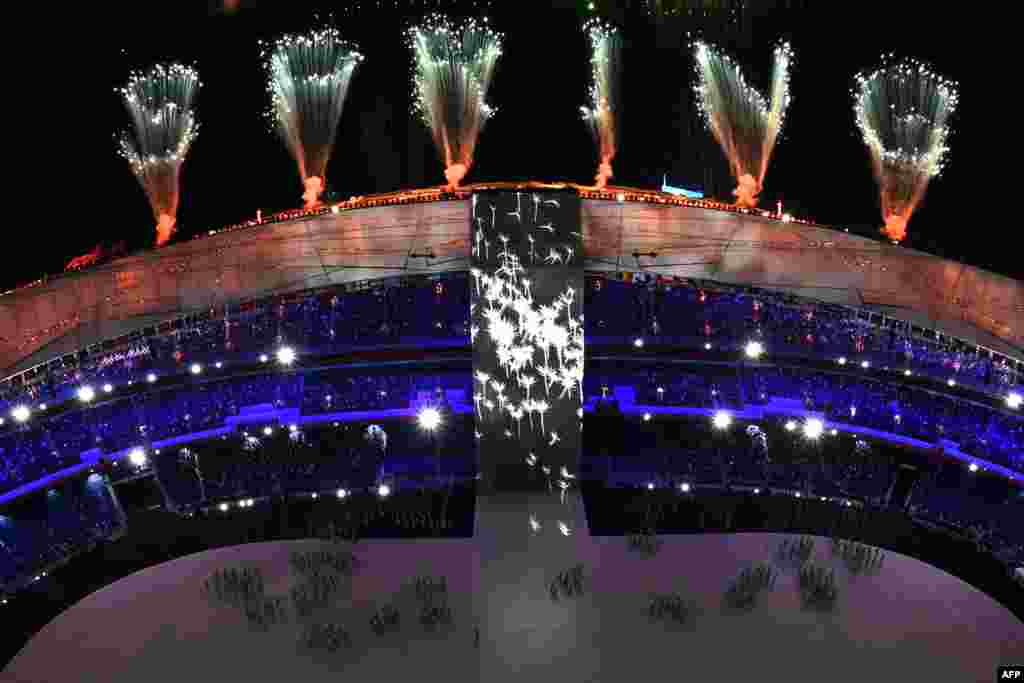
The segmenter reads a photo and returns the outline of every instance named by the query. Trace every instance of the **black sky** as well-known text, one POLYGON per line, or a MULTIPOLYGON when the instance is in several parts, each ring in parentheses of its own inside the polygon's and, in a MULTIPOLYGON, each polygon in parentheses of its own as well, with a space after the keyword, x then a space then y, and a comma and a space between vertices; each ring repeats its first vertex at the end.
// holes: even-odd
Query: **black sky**
MULTIPOLYGON (((614 183, 655 188, 666 172, 675 184, 704 185, 721 197, 733 188, 720 153, 695 118, 691 99, 692 57, 679 40, 684 30, 704 27, 708 36, 738 57, 753 82, 765 84, 773 42, 782 36, 792 41, 798 59, 792 81, 794 99, 783 136, 768 172, 762 204, 772 206, 779 197, 796 215, 874 235, 880 222, 877 193, 865 150, 854 128, 850 94, 854 72, 875 66, 884 51, 920 58, 960 84, 961 96, 948 168, 932 185, 904 244, 1022 278, 1024 271, 1011 220, 995 220, 991 201, 1003 202, 998 153, 992 64, 998 62, 992 17, 936 9, 933 3, 895 3, 899 9, 873 9, 862 4, 819 2, 814 9, 751 11, 736 16, 656 22, 627 11, 611 11, 625 28, 625 105, 614 183)), ((342 3, 240 0, 238 11, 227 15, 207 2, 154 0, 129 11, 92 7, 56 17, 74 75, 54 93, 52 130, 62 134, 56 146, 76 157, 68 168, 48 168, 50 200, 74 209, 36 222, 19 236, 19 258, 9 260, 0 287, 27 282, 46 272, 59 272, 66 261, 98 244, 125 240, 133 248, 153 243, 153 219, 142 191, 117 151, 113 136, 129 123, 114 89, 125 83, 130 69, 178 59, 197 65, 204 83, 197 103, 202 130, 184 167, 179 227, 183 237, 268 212, 298 206, 302 190, 294 164, 263 116, 268 103, 257 41, 314 26, 313 10, 336 10, 342 3)), ((594 148, 578 113, 586 89, 587 49, 579 24, 589 15, 585 2, 506 1, 489 14, 507 39, 489 99, 500 110, 479 140, 476 164, 466 181, 532 179, 591 181, 595 170, 594 148)), ((402 11, 373 9, 368 1, 340 23, 344 33, 358 42, 367 58, 353 81, 328 174, 328 188, 346 196, 443 183, 442 168, 425 130, 410 116, 410 61, 402 39, 402 11)), ((384 0, 392 7, 422 7, 425 0, 384 0)))

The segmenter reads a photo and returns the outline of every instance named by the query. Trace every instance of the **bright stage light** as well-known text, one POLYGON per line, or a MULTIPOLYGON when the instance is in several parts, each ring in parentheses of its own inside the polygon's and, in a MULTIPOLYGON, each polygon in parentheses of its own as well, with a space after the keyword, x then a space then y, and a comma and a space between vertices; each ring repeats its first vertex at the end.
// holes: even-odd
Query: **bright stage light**
POLYGON ((785 423, 785 429, 790 432, 794 431, 797 427, 796 421, 790 420, 785 423))
POLYGON ((732 417, 727 411, 719 411, 714 414, 712 422, 715 428, 721 430, 727 429, 732 424, 732 417))
POLYGON ((861 366, 863 369, 867 369, 871 366, 870 365, 869 361, 866 360, 862 361, 861 366))
POLYGON ((649 422, 652 418, 652 417, 651 413, 647 412, 645 412, 643 416, 643 421, 645 422, 649 422))
POLYGON ((952 387, 956 386, 956 382, 954 379, 950 379, 947 381, 947 385, 951 387, 952 387))
POLYGON ((704 349, 707 350, 711 350, 712 348, 712 344, 710 343, 705 343, 704 345, 704 349))
POLYGON ((218 507, 222 512, 226 512, 229 508, 229 504, 227 503, 221 503, 218 507))
POLYGON ((431 432, 435 431, 440 425, 442 420, 440 412, 434 408, 424 408, 418 415, 418 423, 421 428, 431 432))
POLYGON ((647 489, 649 490, 653 490, 654 488, 654 484, 650 482, 648 482, 647 485, 647 489))
POLYGON ((190 370, 193 375, 197 375, 201 374, 202 370, 202 366, 198 363, 194 363, 190 366, 190 370))
POLYGON ((266 354, 261 354, 259 358, 260 362, 264 363, 268 362, 269 358, 266 354))
POLYGON ((290 426, 289 424, 289 430, 292 434, 293 433, 297 432, 298 428, 299 427, 295 424, 291 424, 290 426))
POLYGON ((146 464, 147 460, 145 452, 142 448, 135 448, 130 451, 128 458, 131 464, 137 467, 142 467, 146 464))
POLYGON ((820 419, 814 418, 810 418, 804 423, 803 430, 806 437, 813 440, 819 438, 824 431, 824 424, 820 419))
POLYGON ((969 466, 969 471, 973 473, 978 471, 979 467, 976 463, 971 463, 969 466))
POLYGON ((685 493, 686 493, 690 492, 691 488, 690 484, 685 482, 680 485, 680 490, 685 493))
POLYGON ((113 390, 113 386, 108 383, 103 385, 103 391, 106 393, 111 393, 113 390))
POLYGON ((1007 405, 1012 409, 1019 409, 1024 402, 1024 398, 1020 393, 1013 392, 1008 395, 1006 399, 1007 405))
POLYGON ((344 489, 338 489, 337 493, 337 497, 340 499, 344 499, 348 494, 348 492, 344 489))
POLYGON ((644 340, 641 338, 636 338, 634 341, 634 347, 640 349, 638 348, 643 348, 644 344, 644 340))
POLYGON ((381 484, 378 488, 378 495, 381 497, 386 497, 390 495, 391 491, 390 487, 386 484, 381 484))
POLYGON ((147 376, 147 380, 149 383, 153 383, 157 381, 157 375, 153 373, 149 373, 147 376))
POLYGON ((217 361, 215 364, 215 366, 217 369, 221 369, 223 367, 223 363, 221 361, 217 361))
POLYGON ((908 369, 904 371, 904 375, 908 377, 912 375, 912 371, 908 369))
POLYGON ((846 365, 847 361, 846 357, 841 357, 837 359, 837 363, 842 366, 846 365))
POLYGON ((277 361, 283 365, 288 366, 295 362, 296 356, 296 352, 290 347, 283 347, 277 351, 277 361))
POLYGON ((86 385, 79 388, 77 392, 77 396, 80 401, 84 403, 88 403, 92 401, 95 397, 95 393, 94 389, 90 386, 86 385))
POLYGON ((23 423, 29 419, 31 412, 27 406, 23 405, 19 405, 11 410, 11 415, 16 422, 23 423))
POLYGON ((754 490, 754 494, 759 494, 760 492, 760 488, 755 488, 754 490))
POLYGON ((273 428, 269 426, 268 426, 263 429, 264 436, 271 436, 273 433, 273 428))
POLYGON ((747 357, 755 360, 761 357, 764 352, 764 345, 756 341, 750 341, 745 347, 745 353, 747 357))

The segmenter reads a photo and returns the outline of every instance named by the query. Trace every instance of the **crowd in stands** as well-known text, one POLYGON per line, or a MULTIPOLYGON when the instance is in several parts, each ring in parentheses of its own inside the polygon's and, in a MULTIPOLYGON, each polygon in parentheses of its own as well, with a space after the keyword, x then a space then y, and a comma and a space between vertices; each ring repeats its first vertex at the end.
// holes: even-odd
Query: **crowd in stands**
POLYGON ((994 393, 1024 383, 1024 368, 1000 356, 994 356, 954 339, 939 336, 892 319, 883 321, 877 314, 868 319, 853 309, 803 299, 783 293, 760 290, 754 292, 714 285, 703 287, 698 283, 658 284, 650 281, 629 283, 593 277, 587 285, 585 305, 587 312, 585 322, 588 341, 618 340, 628 343, 642 337, 645 342, 690 345, 710 343, 716 348, 737 348, 754 338, 763 342, 772 353, 869 359, 876 365, 911 369, 918 374, 927 374, 944 381, 950 379, 994 393))
POLYGON ((887 383, 840 372, 824 372, 790 367, 761 366, 739 368, 677 368, 610 374, 598 372, 585 376, 584 391, 589 401, 613 395, 615 386, 628 386, 634 390, 637 402, 644 404, 739 410, 748 405, 764 405, 775 399, 798 400, 804 410, 823 413, 829 422, 865 427, 931 442, 952 441, 962 452, 1024 473, 1024 415, 1009 409, 998 409, 965 399, 922 389, 887 383))
POLYGON ((90 546, 109 538, 124 527, 124 521, 105 481, 97 476, 68 482, 48 492, 0 510, 0 593, 15 589, 19 580, 40 576, 42 571, 68 560, 90 546))
POLYGON ((130 381, 141 382, 151 370, 159 374, 186 372, 192 362, 231 361, 233 354, 258 355, 288 344, 301 349, 305 355, 331 355, 354 347, 403 344, 413 345, 454 339, 469 344, 469 291, 466 273, 455 273, 441 279, 417 278, 356 284, 348 287, 275 297, 183 318, 177 321, 134 333, 130 338, 66 356, 0 384, 0 411, 6 414, 15 406, 72 400, 81 385, 122 387, 130 381))

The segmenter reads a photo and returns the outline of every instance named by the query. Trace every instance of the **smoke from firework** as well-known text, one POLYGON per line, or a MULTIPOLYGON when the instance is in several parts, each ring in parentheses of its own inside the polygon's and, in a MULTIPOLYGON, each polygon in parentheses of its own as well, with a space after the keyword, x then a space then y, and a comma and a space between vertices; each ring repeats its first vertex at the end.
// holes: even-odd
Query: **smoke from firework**
POLYGON ((739 206, 750 208, 756 206, 770 159, 778 138, 790 100, 789 77, 793 55, 789 44, 781 44, 775 50, 769 101, 753 87, 747 84, 739 67, 728 57, 704 43, 698 42, 695 46, 695 57, 699 83, 695 88, 700 109, 705 122, 720 145, 728 160, 738 187, 734 191, 739 206))
POLYGON ((165 244, 174 233, 180 188, 179 181, 181 167, 199 129, 193 108, 193 100, 201 84, 197 72, 191 68, 180 64, 156 65, 149 72, 132 74, 127 85, 118 90, 133 121, 132 133, 126 132, 120 139, 121 154, 128 162, 147 195, 157 223, 157 246, 165 244))
POLYGON ((889 64, 869 74, 862 74, 857 77, 858 87, 854 94, 854 105, 856 121, 870 154, 880 192, 882 215, 885 222, 882 232, 897 244, 905 238, 907 223, 923 197, 930 181, 941 172, 947 151, 948 121, 958 102, 957 87, 913 60, 889 64))
POLYGON ((599 165, 596 183, 597 188, 605 187, 609 178, 613 175, 611 163, 616 153, 616 123, 619 69, 622 43, 619 32, 615 28, 592 19, 585 26, 591 49, 591 67, 592 81, 589 92, 589 107, 581 107, 583 117, 590 127, 598 147, 599 165))
POLYGON ((297 163, 304 188, 303 198, 307 208, 315 207, 325 186, 324 178, 352 77, 356 68, 363 58, 354 45, 343 40, 336 29, 327 28, 300 35, 285 36, 274 43, 265 54, 269 90, 272 102, 271 119, 297 163))
POLYGON ((447 18, 435 15, 409 30, 407 35, 414 62, 415 110, 430 130, 445 165, 445 174, 450 189, 456 188, 472 166, 476 143, 484 124, 496 112, 485 101, 496 63, 501 53, 502 36, 488 27, 486 20, 472 20, 456 23, 447 18))

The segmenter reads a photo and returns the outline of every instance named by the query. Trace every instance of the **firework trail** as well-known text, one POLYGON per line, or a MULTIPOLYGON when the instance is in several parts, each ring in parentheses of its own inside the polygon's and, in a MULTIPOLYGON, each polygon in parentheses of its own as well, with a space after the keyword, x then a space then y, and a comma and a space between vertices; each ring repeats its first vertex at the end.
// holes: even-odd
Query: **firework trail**
POLYGON ((456 188, 472 166, 477 139, 485 123, 495 112, 485 100, 497 61, 501 54, 502 36, 487 26, 486 20, 470 20, 458 23, 439 15, 433 15, 421 24, 410 29, 407 35, 414 62, 415 110, 431 132, 445 165, 445 175, 450 189, 456 188))
POLYGON ((149 72, 132 74, 126 86, 118 90, 132 119, 134 135, 126 131, 120 138, 120 153, 129 163, 147 196, 157 222, 157 246, 165 245, 174 233, 179 199, 181 167, 198 132, 198 125, 193 107, 193 100, 201 84, 197 72, 190 67, 179 64, 156 65, 149 72))
POLYGON ((871 73, 858 75, 854 101, 856 121, 870 154, 880 193, 882 214, 886 225, 880 230, 896 243, 904 240, 909 219, 923 197, 931 179, 941 173, 948 148, 946 143, 950 130, 948 122, 958 103, 957 85, 943 79, 918 62, 906 60, 899 63, 889 63, 871 73))
POLYGON ((701 113, 708 127, 721 146, 728 160, 738 187, 734 191, 738 206, 749 208, 756 206, 770 159, 778 138, 790 100, 789 77, 793 54, 789 44, 782 43, 775 49, 770 101, 746 82, 737 64, 728 57, 704 43, 698 41, 694 47, 699 84, 695 88, 701 113))
POLYGON ((335 28, 325 28, 302 35, 288 35, 277 40, 264 55, 268 78, 268 89, 272 100, 271 119, 297 163, 305 191, 303 198, 307 209, 316 206, 325 186, 324 179, 352 76, 363 57, 352 43, 343 40, 335 28))
POLYGON ((595 186, 600 189, 605 187, 609 178, 613 176, 611 163, 616 153, 616 124, 615 119, 617 108, 618 82, 622 42, 618 30, 597 20, 591 20, 584 26, 591 48, 591 67, 592 81, 589 92, 589 107, 581 107, 584 119, 590 127, 598 147, 600 161, 595 186))

